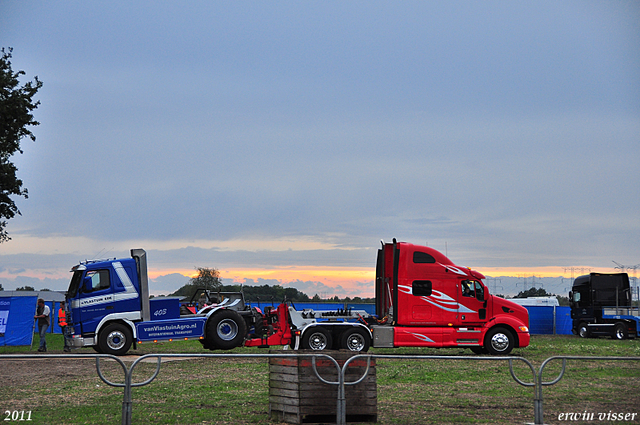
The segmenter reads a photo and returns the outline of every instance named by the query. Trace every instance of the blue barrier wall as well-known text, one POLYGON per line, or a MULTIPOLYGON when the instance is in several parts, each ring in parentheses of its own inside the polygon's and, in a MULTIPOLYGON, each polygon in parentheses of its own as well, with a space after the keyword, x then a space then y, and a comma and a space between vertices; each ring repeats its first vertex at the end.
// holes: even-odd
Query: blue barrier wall
POLYGON ((556 307, 556 334, 571 335, 572 333, 572 329, 571 308, 567 306, 561 307, 556 307))
POLYGON ((30 345, 32 341, 34 328, 34 317, 36 309, 37 300, 37 296, 18 296, 14 297, 4 297, 0 298, 0 346, 9 346, 30 345))
POLYGON ((550 306, 523 306, 528 310, 529 314, 530 322, 529 326, 531 334, 535 335, 546 334, 554 334, 554 308, 555 310, 555 334, 571 334, 572 322, 570 315, 570 307, 550 306))
MULTIPOLYGON (((292 303, 297 310, 300 311, 304 309, 312 309, 316 311, 333 311, 346 308, 344 303, 321 303, 299 302, 292 303)), ((347 308, 355 310, 363 310, 370 314, 375 314, 375 304, 361 304, 347 303, 347 308)), ((267 306, 277 307, 278 303, 264 302, 250 302, 251 307, 258 307, 263 310, 267 306)))

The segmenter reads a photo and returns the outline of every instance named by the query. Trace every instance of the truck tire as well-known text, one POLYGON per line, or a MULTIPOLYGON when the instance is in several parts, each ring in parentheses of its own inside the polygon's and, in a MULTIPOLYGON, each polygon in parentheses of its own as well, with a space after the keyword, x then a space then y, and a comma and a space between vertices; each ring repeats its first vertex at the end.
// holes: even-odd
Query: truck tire
POLYGON ((620 322, 618 322, 614 327, 613 338, 619 340, 623 340, 628 338, 628 332, 627 327, 624 323, 620 322))
POLYGON ((230 310, 224 309, 217 312, 208 320, 206 336, 212 343, 213 349, 217 348, 224 350, 232 349, 241 345, 244 341, 247 331, 246 323, 242 317, 237 312, 230 310))
POLYGON ((512 350, 515 344, 515 338, 511 332, 504 328, 496 327, 489 330, 486 335, 484 341, 485 345, 484 347, 488 352, 489 354, 496 355, 508 355, 512 350))
POLYGON ((341 342, 340 347, 347 350, 357 352, 367 352, 370 346, 370 342, 371 338, 367 331, 361 328, 357 327, 355 328, 349 329, 343 332, 341 336, 341 342))
POLYGON ((319 351, 330 349, 332 345, 332 338, 330 333, 325 329, 321 327, 314 327, 306 331, 302 339, 302 349, 309 349, 319 351))
POLYGON ((128 326, 120 323, 113 323, 108 325, 102 330, 100 331, 98 341, 98 352, 118 356, 123 355, 130 349, 132 342, 132 333, 128 326))
POLYGON ((582 338, 588 338, 590 335, 589 329, 586 322, 581 322, 578 326, 578 335, 582 338))

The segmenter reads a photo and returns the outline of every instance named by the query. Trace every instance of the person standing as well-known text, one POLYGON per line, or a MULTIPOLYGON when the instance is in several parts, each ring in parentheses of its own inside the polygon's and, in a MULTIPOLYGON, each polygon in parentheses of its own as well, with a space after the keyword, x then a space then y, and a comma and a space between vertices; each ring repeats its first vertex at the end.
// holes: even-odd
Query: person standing
POLYGON ((58 323, 61 329, 63 335, 64 341, 64 352, 70 352, 70 347, 68 335, 66 329, 68 325, 66 319, 65 303, 63 300, 60 304, 60 307, 58 311, 58 323))
POLYGON ((45 303, 43 299, 38 299, 37 303, 37 307, 36 314, 33 318, 38 320, 38 327, 40 339, 40 344, 37 352, 46 352, 46 334, 47 330, 50 325, 50 309, 45 303))

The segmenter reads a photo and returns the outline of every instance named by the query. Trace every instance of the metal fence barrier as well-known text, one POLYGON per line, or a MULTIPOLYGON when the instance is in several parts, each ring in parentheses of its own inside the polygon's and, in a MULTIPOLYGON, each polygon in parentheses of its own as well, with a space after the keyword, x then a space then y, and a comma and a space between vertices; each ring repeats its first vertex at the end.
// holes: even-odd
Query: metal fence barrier
POLYGON ((499 357, 469 356, 403 355, 390 355, 358 354, 349 358, 341 368, 339 364, 331 355, 321 353, 313 354, 302 353, 280 354, 147 354, 139 357, 128 367, 121 358, 112 355, 98 354, 30 354, 0 355, 0 360, 67 359, 95 359, 97 374, 102 381, 111 386, 124 388, 122 411, 122 425, 131 425, 132 409, 132 388, 145 386, 152 382, 160 373, 162 358, 294 358, 310 357, 314 372, 320 381, 330 385, 338 385, 336 420, 337 425, 346 425, 346 408, 345 385, 357 385, 368 376, 370 359, 391 359, 408 361, 423 360, 462 361, 466 360, 479 361, 507 361, 512 378, 520 385, 534 388, 534 424, 544 424, 543 417, 543 387, 553 385, 559 382, 565 374, 568 360, 589 361, 597 360, 616 361, 640 361, 640 357, 600 357, 578 356, 556 356, 546 359, 537 371, 532 363, 525 358, 512 356, 499 357), (141 382, 133 382, 133 373, 136 366, 141 362, 150 358, 157 358, 156 369, 151 377, 141 382), (103 375, 101 368, 101 360, 112 359, 121 366, 124 376, 123 382, 112 382, 103 375), (329 381, 321 377, 316 367, 316 359, 327 359, 336 366, 338 381, 329 381), (359 359, 366 359, 367 367, 360 378, 354 381, 346 382, 345 378, 346 370, 353 361, 359 359), (546 366, 554 360, 562 360, 562 366, 558 375, 552 381, 543 381, 543 374, 546 366), (529 367, 532 375, 530 382, 522 381, 515 373, 513 367, 514 362, 522 362, 529 367))

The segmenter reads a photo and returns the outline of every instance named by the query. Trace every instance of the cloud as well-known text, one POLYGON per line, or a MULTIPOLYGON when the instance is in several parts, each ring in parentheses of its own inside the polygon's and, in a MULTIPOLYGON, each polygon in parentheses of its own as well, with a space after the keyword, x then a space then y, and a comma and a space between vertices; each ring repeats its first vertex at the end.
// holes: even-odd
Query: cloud
POLYGON ((23 215, 8 222, 13 241, 0 246, 2 276, 63 276, 70 266, 101 251, 127 257, 129 248, 142 245, 149 253, 150 267, 160 274, 184 273, 200 265, 223 269, 303 267, 374 268, 378 240, 396 238, 447 250, 456 263, 488 267, 533 267, 586 264, 602 267, 612 259, 633 264, 640 262, 637 240, 640 181, 638 177, 640 120, 640 37, 637 7, 624 3, 522 3, 505 8, 502 3, 476 3, 464 7, 424 2, 315 5, 286 2, 268 6, 236 4, 152 5, 145 2, 132 5, 47 5, 34 9, 20 2, 7 6, 0 35, 14 46, 14 65, 44 80, 38 111, 37 143, 26 143, 16 162, 30 197, 18 202, 23 215), (292 251, 283 249, 282 241, 291 241, 292 251), (299 247, 311 240, 316 249, 299 247))

